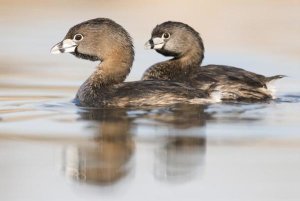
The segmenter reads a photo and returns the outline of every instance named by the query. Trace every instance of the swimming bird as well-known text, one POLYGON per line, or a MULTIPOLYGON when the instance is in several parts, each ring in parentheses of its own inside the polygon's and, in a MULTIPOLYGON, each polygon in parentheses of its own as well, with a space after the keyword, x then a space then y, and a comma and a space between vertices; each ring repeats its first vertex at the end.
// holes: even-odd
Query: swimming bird
POLYGON ((151 38, 145 45, 145 49, 153 49, 165 56, 169 56, 173 57, 172 59, 154 64, 144 73, 142 80, 165 80, 186 83, 193 87, 207 91, 216 92, 215 94, 222 100, 246 101, 248 102, 269 100, 273 98, 272 91, 266 86, 270 81, 285 77, 281 75, 277 75, 268 77, 245 70, 241 68, 223 65, 213 65, 201 66, 205 51, 202 39, 197 31, 188 25, 181 22, 168 21, 156 26, 152 31, 151 38))
POLYGON ((51 50, 52 54, 70 53, 79 58, 94 61, 101 61, 96 69, 88 79, 79 87, 75 100, 76 105, 91 107, 117 107, 140 106, 165 105, 167 104, 197 102, 198 103, 206 102, 208 95, 205 91, 191 88, 180 83, 161 81, 146 81, 124 82, 131 69, 134 58, 134 52, 132 40, 127 31, 120 25, 110 19, 104 18, 96 18, 78 24, 70 28, 63 40, 54 46, 51 50))

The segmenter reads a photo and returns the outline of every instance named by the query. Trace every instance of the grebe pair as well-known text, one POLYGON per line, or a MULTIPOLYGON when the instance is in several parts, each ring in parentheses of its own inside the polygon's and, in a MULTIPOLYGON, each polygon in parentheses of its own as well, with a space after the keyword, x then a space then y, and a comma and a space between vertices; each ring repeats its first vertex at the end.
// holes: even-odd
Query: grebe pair
POLYGON ((158 52, 166 56, 173 56, 173 59, 153 65, 144 73, 143 81, 128 82, 124 82, 131 69, 134 58, 134 52, 132 40, 130 36, 124 28, 112 20, 105 18, 98 18, 83 22, 72 27, 68 32, 63 40, 51 49, 51 53, 56 54, 69 52, 79 58, 95 61, 101 61, 96 70, 81 86, 78 91, 76 97, 76 101, 80 106, 99 107, 107 107, 150 106, 162 105, 180 103, 199 103, 199 104, 211 102, 211 94, 216 91, 220 92, 222 100, 264 101, 272 98, 270 91, 266 88, 266 83, 274 79, 282 78, 282 76, 265 77, 239 68, 216 65, 200 66, 204 56, 204 47, 201 38, 197 32, 186 24, 175 22, 166 22, 155 27, 152 33, 151 39, 146 43, 146 47, 154 49, 158 52))

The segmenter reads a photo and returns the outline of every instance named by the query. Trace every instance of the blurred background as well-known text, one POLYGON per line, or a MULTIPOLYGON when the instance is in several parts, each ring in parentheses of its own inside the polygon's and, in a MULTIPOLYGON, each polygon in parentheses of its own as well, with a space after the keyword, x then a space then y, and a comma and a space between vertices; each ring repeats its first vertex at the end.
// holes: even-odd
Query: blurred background
POLYGON ((211 0, 142 0, 110 0, 53 0, 49 1, 27 0, 0 0, 0 184, 0 200, 136 200, 229 200, 233 201, 299 200, 300 173, 300 127, 300 0, 229 0, 225 1, 211 0), (136 110, 87 110, 74 106, 70 101, 83 81, 92 73, 98 63, 77 59, 71 54, 50 55, 50 50, 53 45, 62 40, 70 27, 83 21, 100 17, 110 18, 123 26, 131 35, 134 40, 136 56, 132 71, 126 80, 139 80, 146 69, 154 63, 168 59, 152 51, 144 50, 144 43, 149 39, 151 31, 156 25, 168 20, 184 22, 195 28, 202 36, 206 50, 203 64, 222 64, 235 66, 266 75, 284 74, 288 77, 276 82, 278 99, 269 103, 255 104, 218 104, 207 106, 188 105, 136 110))
POLYGON ((35 84, 55 85, 63 77, 68 77, 64 86, 77 86, 90 74, 96 64, 87 61, 77 60, 71 55, 50 55, 49 51, 52 46, 63 38, 70 27, 85 20, 100 17, 110 18, 125 27, 134 39, 136 54, 134 66, 127 80, 137 80, 148 67, 154 63, 166 59, 152 51, 143 50, 144 43, 149 39, 152 29, 158 24, 168 20, 180 21, 190 25, 200 32, 203 38, 206 50, 204 64, 224 64, 242 67, 251 70, 268 75, 278 74, 286 74, 294 76, 299 66, 300 41, 299 37, 300 29, 299 2, 295 0, 279 1, 269 0, 237 1, 239 0, 218 1, 188 0, 184 2, 179 0, 165 1, 154 0, 150 1, 136 1, 132 0, 122 1, 114 0, 110 1, 92 0, 87 2, 78 0, 28 1, 15 0, 11 1, 1 0, 0 16, 2 37, 0 39, 1 77, 6 77, 0 80, 2 84, 8 84, 18 77, 18 82, 24 81, 24 85, 35 84), (42 74, 33 80, 27 75, 29 71, 35 74, 42 74))

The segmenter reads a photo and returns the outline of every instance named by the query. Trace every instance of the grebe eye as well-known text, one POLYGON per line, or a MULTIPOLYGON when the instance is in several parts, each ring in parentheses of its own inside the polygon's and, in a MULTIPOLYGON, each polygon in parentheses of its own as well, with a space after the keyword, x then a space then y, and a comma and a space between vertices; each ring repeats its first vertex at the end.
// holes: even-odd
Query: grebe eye
POLYGON ((168 33, 164 33, 163 36, 164 39, 166 39, 170 38, 170 34, 168 33))
POLYGON ((81 34, 77 34, 72 38, 76 41, 81 41, 83 39, 83 35, 81 34))

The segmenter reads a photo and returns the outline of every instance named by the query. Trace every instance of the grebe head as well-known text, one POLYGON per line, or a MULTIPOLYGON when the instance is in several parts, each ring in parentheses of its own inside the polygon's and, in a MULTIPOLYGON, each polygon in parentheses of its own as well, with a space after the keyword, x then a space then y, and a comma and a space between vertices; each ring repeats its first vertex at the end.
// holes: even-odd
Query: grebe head
POLYGON ((51 54, 71 53, 77 57, 94 61, 98 60, 103 61, 108 58, 114 57, 116 59, 121 56, 122 51, 130 52, 133 58, 134 53, 133 49, 132 40, 126 30, 118 24, 111 20, 106 18, 98 18, 89 20, 76 25, 71 28, 70 29, 62 41, 55 45, 51 50, 51 54))
POLYGON ((176 58, 182 57, 188 54, 192 51, 197 51, 203 56, 204 52, 204 48, 202 40, 198 32, 188 25, 180 22, 168 21, 163 23, 156 26, 153 30, 151 35, 151 39, 145 44, 145 49, 155 49, 159 53, 165 56, 172 56, 176 58))

